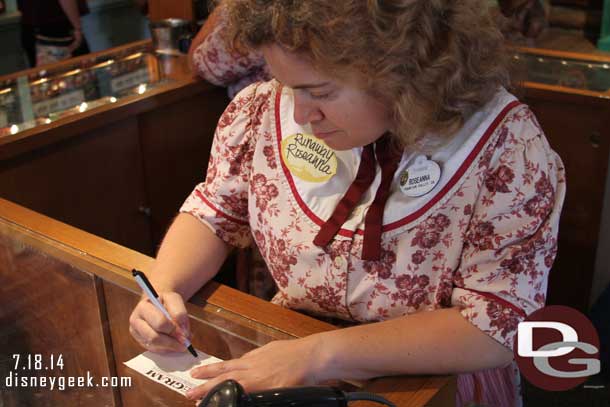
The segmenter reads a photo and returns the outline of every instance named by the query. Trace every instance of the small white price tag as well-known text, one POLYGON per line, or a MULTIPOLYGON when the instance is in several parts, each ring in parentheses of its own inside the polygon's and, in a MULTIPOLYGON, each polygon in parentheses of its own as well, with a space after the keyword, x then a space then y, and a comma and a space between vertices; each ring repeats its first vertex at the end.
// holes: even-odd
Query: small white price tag
POLYGON ((49 99, 33 104, 33 110, 36 117, 43 117, 53 113, 66 110, 80 104, 85 101, 84 90, 78 90, 63 95, 61 96, 49 99))
POLYGON ((6 127, 8 124, 8 118, 6 113, 4 110, 0 109, 0 127, 6 127))
POLYGON ((119 76, 111 80, 111 88, 113 93, 117 93, 123 90, 128 88, 132 88, 144 83, 145 84, 149 82, 149 74, 147 68, 141 68, 141 69, 119 76))
POLYGON ((425 195, 433 189, 439 181, 441 174, 440 166, 435 162, 426 158, 426 156, 422 155, 416 157, 414 163, 401 173, 400 178, 400 187, 402 192, 409 197, 419 197, 425 195))

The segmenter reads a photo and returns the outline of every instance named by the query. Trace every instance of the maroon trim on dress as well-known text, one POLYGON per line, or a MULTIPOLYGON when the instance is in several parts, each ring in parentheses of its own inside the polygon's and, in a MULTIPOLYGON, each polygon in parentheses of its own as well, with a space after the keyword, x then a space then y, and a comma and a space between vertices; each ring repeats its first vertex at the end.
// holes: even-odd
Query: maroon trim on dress
MULTIPOLYGON (((376 163, 373 142, 364 147, 361 160, 356 177, 345 194, 339 202, 330 216, 320 228, 313 241, 316 246, 323 247, 327 246, 334 238, 343 225, 347 220, 355 207, 361 199, 363 194, 366 192, 374 180, 376 163)), ((369 226, 364 226, 367 230, 369 226)), ((379 233, 381 228, 379 226, 379 233)))
MULTIPOLYGON (((297 190, 291 175, 283 159, 281 151, 282 132, 281 127, 281 120, 279 110, 281 95, 283 86, 279 86, 276 91, 275 106, 275 112, 276 134, 278 148, 280 161, 285 177, 288 182, 294 198, 301 209, 313 222, 320 226, 325 222, 317 216, 305 203, 300 196, 297 190)), ((342 229, 337 234, 346 237, 352 237, 354 232, 342 229)))
POLYGON ((498 126, 504 119, 507 114, 515 107, 521 103, 517 100, 510 103, 500 112, 463 163, 458 169, 454 175, 450 180, 437 194, 434 198, 433 198, 421 208, 415 212, 400 220, 383 226, 384 232, 400 227, 413 221, 422 215, 440 200, 457 182, 463 175, 473 162, 498 126))
POLYGON ((524 318, 528 316, 525 311, 508 301, 496 295, 490 293, 477 290, 469 288, 461 287, 457 287, 465 290, 473 292, 488 299, 492 301, 497 302, 509 308, 524 318))
POLYGON ((375 195, 374 199, 365 216, 365 223, 362 256, 362 260, 373 261, 378 261, 381 257, 381 249, 383 218, 386 202, 390 195, 391 184, 402 156, 402 151, 394 148, 388 135, 384 135, 381 139, 376 142, 375 154, 381 169, 381 181, 375 195))
POLYGON ((215 206, 198 190, 196 190, 195 195, 203 202, 216 212, 216 214, 221 216, 235 223, 237 223, 243 225, 247 225, 250 223, 247 221, 241 220, 237 218, 231 216, 225 213, 220 210, 215 206))
MULTIPOLYGON (((496 117, 464 162, 445 186, 428 203, 418 210, 402 219, 383 226, 382 231, 387 232, 393 230, 411 222, 421 216, 440 200, 457 182, 463 175, 473 162, 496 129, 510 111, 515 107, 521 104, 517 99, 507 105, 503 109, 496 117)), ((280 162, 284 173, 294 197, 303 212, 315 223, 319 226, 323 225, 324 221, 319 218, 307 205, 300 196, 293 180, 292 175, 284 162, 281 152, 282 131, 281 126, 280 107, 281 97, 283 86, 280 85, 276 91, 275 106, 275 118, 277 145, 278 145, 280 162)), ((359 228, 356 232, 345 229, 340 229, 337 234, 346 237, 350 238, 356 233, 363 236, 363 230, 359 228)))

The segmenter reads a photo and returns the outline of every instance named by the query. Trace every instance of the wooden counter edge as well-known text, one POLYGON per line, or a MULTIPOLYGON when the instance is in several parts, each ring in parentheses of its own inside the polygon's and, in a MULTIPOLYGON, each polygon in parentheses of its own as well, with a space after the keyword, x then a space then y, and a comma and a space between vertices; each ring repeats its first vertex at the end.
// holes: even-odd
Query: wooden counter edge
POLYGON ((603 63, 610 63, 610 53, 608 56, 597 54, 582 53, 566 51, 562 51, 543 48, 537 48, 518 46, 511 46, 510 48, 518 52, 534 55, 538 55, 582 61, 587 61, 603 63))
POLYGON ((125 52, 129 50, 148 46, 152 44, 152 40, 148 39, 145 39, 110 48, 104 50, 98 51, 52 63, 22 70, 0 76, 0 82, 15 80, 20 77, 26 76, 37 75, 42 72, 54 71, 58 70, 67 65, 71 66, 75 66, 84 61, 93 60, 99 57, 119 52, 125 52))
POLYGON ((185 99, 201 92, 214 89, 214 86, 206 82, 193 79, 189 80, 183 79, 161 85, 144 94, 125 98, 114 103, 96 108, 86 112, 77 114, 60 119, 47 125, 44 125, 9 136, 0 137, 0 160, 6 160, 24 153, 62 140, 71 138, 100 127, 109 123, 135 116, 139 114, 174 102, 180 99, 185 99))
MULTIPOLYGON (((92 263, 113 265, 114 270, 105 272, 97 267, 90 272, 99 277, 128 288, 135 292, 140 292, 130 273, 131 268, 137 268, 146 272, 152 264, 153 258, 142 254, 28 209, 4 199, 0 198, 0 219, 57 242, 61 245, 85 255, 92 263)), ((335 329, 332 325, 317 320, 217 283, 211 282, 189 301, 196 305, 201 305, 206 302, 243 316, 247 318, 283 331, 293 336, 300 337, 313 333, 335 329)))
MULTIPOLYGON (((65 248, 65 253, 77 251, 89 264, 87 271, 101 278, 139 293, 139 289, 128 271, 134 267, 147 271, 154 260, 147 256, 30 210, 6 200, 0 198, 0 219, 12 226, 27 233, 56 242, 59 249, 65 248), (115 270, 105 270, 104 265, 114 266, 115 270)), ((212 281, 190 300, 189 312, 205 302, 254 321, 284 332, 295 337, 301 337, 320 332, 336 329, 334 326, 219 284, 212 281)), ((366 384, 364 389, 380 393, 401 406, 444 406, 447 392, 453 391, 456 380, 455 376, 415 376, 407 378, 401 377, 375 379, 366 384), (410 387, 407 392, 400 387, 404 380, 410 381, 410 387)))

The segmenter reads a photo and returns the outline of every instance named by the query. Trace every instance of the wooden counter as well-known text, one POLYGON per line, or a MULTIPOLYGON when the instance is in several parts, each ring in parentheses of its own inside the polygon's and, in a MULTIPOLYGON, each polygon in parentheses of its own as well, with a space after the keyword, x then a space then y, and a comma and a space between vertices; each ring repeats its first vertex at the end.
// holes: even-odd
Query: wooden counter
MULTIPOLYGON (((14 202, 151 256, 181 203, 196 184, 204 179, 214 132, 218 119, 228 102, 225 90, 191 78, 185 56, 162 56, 159 63, 170 80, 157 86, 141 95, 128 96, 110 104, 12 135, 0 137, 0 196, 14 202)), ((70 66, 97 56, 113 55, 125 49, 148 43, 142 42, 63 62, 70 66)), ((45 67, 50 71, 63 68, 61 63, 45 67)), ((34 75, 37 71, 31 70, 12 75, 34 75)))
MULTIPOLYGON (((88 370, 96 381, 109 376, 132 377, 131 387, 67 389, 63 392, 37 388, 9 388, 0 392, 0 405, 8 407, 30 405, 67 406, 77 405, 98 406, 193 406, 192 402, 128 369, 122 363, 143 351, 128 334, 128 317, 139 296, 139 290, 129 273, 130 268, 149 269, 153 259, 141 254, 0 199, 0 276, 2 291, 0 298, 0 342, 3 350, 0 362, 0 377, 4 378, 11 373, 23 376, 84 376, 88 370), (40 370, 30 369, 14 371, 13 354, 29 355, 42 354, 46 363, 40 370), (51 354, 63 356, 64 368, 44 371, 51 354)), ((194 296, 187 306, 194 335, 194 346, 210 354, 225 359, 233 358, 273 340, 295 338, 336 328, 327 324, 212 282, 194 296)), ((365 383, 365 389, 382 394, 398 406, 455 406, 455 377, 427 376, 383 378, 365 383)), ((353 405, 369 405, 363 402, 353 405)))

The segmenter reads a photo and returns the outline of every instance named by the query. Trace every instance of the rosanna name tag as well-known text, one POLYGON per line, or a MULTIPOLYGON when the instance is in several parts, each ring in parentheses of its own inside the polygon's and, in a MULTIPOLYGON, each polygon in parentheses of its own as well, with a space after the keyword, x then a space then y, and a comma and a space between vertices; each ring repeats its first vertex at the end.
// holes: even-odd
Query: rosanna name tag
POLYGON ((441 171, 440 167, 435 161, 429 160, 423 155, 415 157, 415 162, 400 174, 400 187, 403 193, 410 197, 419 197, 424 195, 431 191, 436 185, 440 179, 441 171))
POLYGON ((283 160, 290 171, 293 175, 307 182, 319 183, 329 181, 337 172, 337 158, 335 152, 322 141, 309 134, 297 133, 282 140, 281 145, 281 151, 283 160))

